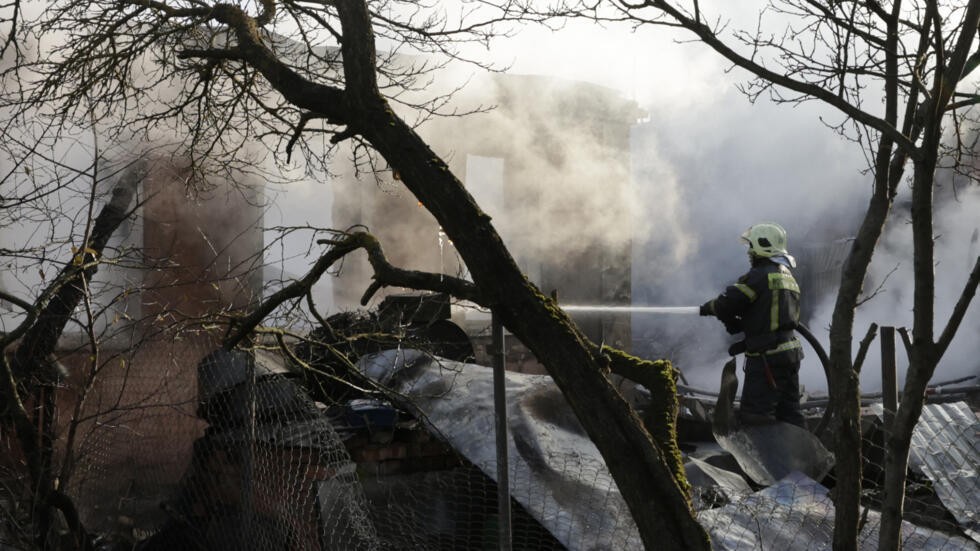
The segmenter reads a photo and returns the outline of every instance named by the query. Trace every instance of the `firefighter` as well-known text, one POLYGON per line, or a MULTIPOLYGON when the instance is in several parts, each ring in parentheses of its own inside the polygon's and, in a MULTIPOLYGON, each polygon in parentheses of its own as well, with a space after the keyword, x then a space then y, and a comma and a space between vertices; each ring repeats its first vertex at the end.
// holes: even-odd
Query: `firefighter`
POLYGON ((740 238, 747 243, 751 269, 716 298, 700 305, 700 315, 717 317, 731 334, 742 332, 746 338, 728 349, 732 356, 745 352, 745 379, 738 416, 746 423, 771 418, 804 427, 804 419, 800 411, 800 394, 798 374, 803 354, 801 344, 794 332, 800 320, 800 289, 790 270, 796 266, 795 259, 787 252, 787 234, 779 224, 767 222, 751 226, 740 238))

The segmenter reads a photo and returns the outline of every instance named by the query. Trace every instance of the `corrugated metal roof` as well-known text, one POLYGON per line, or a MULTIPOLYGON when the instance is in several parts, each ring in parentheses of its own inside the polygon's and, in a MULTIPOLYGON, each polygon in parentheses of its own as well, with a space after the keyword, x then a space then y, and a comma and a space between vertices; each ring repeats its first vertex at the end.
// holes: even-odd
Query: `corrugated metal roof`
MULTIPOLYGON (((959 523, 966 534, 980 543, 980 419, 964 401, 944 404, 928 404, 924 406, 921 416, 913 432, 909 460, 909 466, 927 476, 933 482, 936 495, 959 523)), ((878 417, 883 415, 883 407, 881 403, 871 404, 870 408, 878 417)))
MULTIPOLYGON (((542 403, 557 409, 563 400, 543 400, 559 393, 550 377, 506 372, 511 496, 570 550, 611 549, 642 549, 642 543, 630 513, 595 446, 573 422, 571 413, 542 415, 542 403)), ((494 443, 485 436, 493 433, 492 372, 486 367, 439 360, 414 350, 391 350, 360 359, 359 368, 374 379, 392 382, 396 391, 425 413, 425 417, 451 445, 493 480, 497 476, 494 443)), ((710 533, 715 548, 729 551, 767 549, 786 551, 828 550, 832 549, 834 510, 827 488, 796 471, 766 489, 746 495, 730 483, 722 488, 732 501, 723 507, 700 511, 697 518, 710 533)), ((907 522, 902 523, 903 548, 927 551, 959 551, 977 548, 971 540, 907 522)), ((877 550, 881 513, 868 511, 858 544, 860 550, 877 550)), ((703 482, 715 487, 723 473, 716 473, 703 482)))
MULTIPOLYGON (((832 547, 834 516, 834 507, 827 488, 799 473, 793 473, 774 485, 722 507, 698 512, 698 520, 709 532, 714 548, 727 551, 753 551, 761 549, 777 549, 781 551, 829 551, 832 547)), ((901 529, 903 548, 920 551, 965 551, 977 548, 971 541, 903 521, 901 529)), ((879 549, 880 512, 868 511, 858 538, 858 549, 871 551, 879 549)))
MULTIPOLYGON (((600 549, 640 551, 643 545, 629 511, 598 450, 581 428, 550 376, 509 372, 505 373, 507 398, 509 480, 511 497, 570 551, 588 551, 600 549)), ((412 406, 424 413, 424 418, 455 449, 492 479, 496 480, 497 457, 494 442, 494 411, 492 368, 440 359, 419 351, 401 348, 362 357, 358 364, 365 374, 380 381, 389 381, 392 388, 412 406)))

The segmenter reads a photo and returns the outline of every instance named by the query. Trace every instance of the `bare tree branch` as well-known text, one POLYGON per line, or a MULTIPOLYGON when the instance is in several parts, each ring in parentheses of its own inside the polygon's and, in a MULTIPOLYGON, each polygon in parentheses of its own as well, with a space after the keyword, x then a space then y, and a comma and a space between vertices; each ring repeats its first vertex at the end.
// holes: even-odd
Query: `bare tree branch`
POLYGON ((21 308, 26 312, 30 312, 34 309, 34 305, 16 296, 6 292, 0 290, 0 299, 11 303, 21 308))
POLYGON ((853 368, 854 372, 859 374, 861 370, 868 351, 870 347, 877 335, 878 327, 877 323, 871 323, 866 333, 865 337, 861 340, 858 351, 854 361, 853 368))
POLYGON ((129 207, 135 195, 137 186, 144 175, 147 166, 141 163, 131 167, 114 187, 112 199, 103 207, 95 221, 89 241, 81 245, 75 257, 65 264, 60 275, 50 287, 41 296, 47 301, 36 305, 36 321, 24 322, 21 341, 14 355, 14 368, 25 375, 42 359, 55 351, 57 340, 82 297, 84 293, 83 281, 91 278, 97 270, 98 259, 114 231, 130 213, 129 207))
POLYGON ((320 243, 328 244, 332 247, 318 259, 314 266, 302 279, 293 282, 264 300, 255 310, 242 319, 233 321, 222 345, 226 349, 232 349, 274 310, 288 300, 308 296, 312 287, 335 262, 357 249, 365 249, 375 273, 375 282, 369 287, 375 291, 385 286, 395 286, 449 293, 457 298, 485 305, 475 285, 467 281, 446 275, 400 269, 391 265, 387 260, 377 239, 368 232, 354 232, 335 239, 321 240, 320 243))
POLYGON ((797 80, 789 76, 774 71, 758 63, 752 58, 741 55, 719 39, 711 28, 688 16, 671 3, 660 0, 648 0, 645 4, 661 9, 684 27, 692 32, 703 42, 711 47, 731 62, 768 82, 822 101, 834 107, 855 120, 872 127, 888 136, 912 158, 920 157, 916 144, 895 127, 883 119, 876 117, 844 100, 837 94, 820 86, 797 80))
POLYGON ((979 256, 955 306, 945 327, 936 343, 935 352, 937 360, 943 355, 951 342, 959 327, 967 311, 980 283, 980 258, 979 256))

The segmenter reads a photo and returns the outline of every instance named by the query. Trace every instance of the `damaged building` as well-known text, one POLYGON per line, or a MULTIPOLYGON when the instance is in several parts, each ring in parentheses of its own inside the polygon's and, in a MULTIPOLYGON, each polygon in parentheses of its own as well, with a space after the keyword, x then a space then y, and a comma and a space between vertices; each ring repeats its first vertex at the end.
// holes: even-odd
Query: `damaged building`
MULTIPOLYGON (((238 313, 252 304, 264 285, 254 264, 263 246, 257 197, 219 189, 190 208, 180 195, 165 194, 166 179, 148 179, 141 223, 128 237, 145 258, 137 293, 126 299, 126 315, 137 321, 105 344, 98 378, 65 380, 60 409, 70 411, 81 402, 80 417, 65 420, 61 452, 68 463, 66 486, 89 530, 103 535, 106 548, 169 549, 487 549, 498 545, 497 488, 487 313, 459 309, 446 297, 392 291, 370 309, 330 313, 327 326, 283 340, 256 338, 250 348, 219 353, 220 330, 194 323, 217 312, 238 313), (67 428, 78 420, 75 441, 68 441, 67 428)), ((499 108, 472 118, 439 120, 429 128, 430 138, 495 222, 524 272, 544 292, 555 292, 562 304, 630 305, 633 301, 631 223, 628 217, 631 125, 641 114, 635 104, 602 87, 524 76, 491 76, 480 100, 499 108), (583 159, 566 153, 569 140, 587 144, 595 158, 583 159), (583 203, 598 214, 595 227, 580 219, 583 203), (538 212, 542 195, 559 195, 546 212, 538 212), (567 233, 540 230, 562 220, 567 233), (525 121, 531 131, 512 131, 513 120, 525 121), (586 191, 602 181, 601 201, 586 191)), ((510 479, 514 549, 641 549, 636 527, 603 461, 553 384, 520 343, 510 341, 507 365, 510 479)), ((831 539, 833 471, 825 462, 806 472, 751 471, 716 443, 710 424, 718 397, 682 385, 679 430, 695 505, 717 548, 825 548, 831 539)), ((977 545, 977 420, 976 379, 945 386, 941 395, 955 400, 930 402, 918 429, 911 468, 915 504, 904 528, 909 549, 972 549, 977 545)), ((335 181, 334 227, 366 226, 379 237, 392 263, 404 268, 465 275, 451 244, 429 215, 392 180, 375 189, 349 174, 335 181)), ((636 340, 629 313, 574 316, 592 340, 629 350, 636 340)), ((333 285, 335 305, 354 305, 371 278, 367 264, 350 258, 333 285)), ((813 257, 826 256, 811 281, 831 281, 843 257, 839 244, 814 249, 813 257)), ((871 397, 865 419, 869 450, 880 436, 880 409, 871 397)), ((862 532, 861 549, 875 549, 878 517, 871 504, 862 532)), ((85 375, 87 353, 66 341, 63 362, 85 375)), ((624 393, 641 414, 649 397, 636 385, 623 385, 624 393)), ((819 422, 823 405, 811 402, 810 420, 819 422)), ((10 511, 13 501, 6 495, 0 507, 10 511)))
MULTIPOLYGON (((555 293, 562 304, 631 304, 632 203, 631 199, 630 128, 643 113, 634 101, 622 98, 618 92, 598 85, 533 76, 494 74, 481 77, 455 101, 464 106, 494 107, 491 111, 428 121, 421 131, 425 139, 445 160, 493 222, 517 262, 528 278, 546 293, 555 293)), ((334 192, 333 223, 338 228, 361 226, 376 234, 392 264, 409 269, 466 276, 465 268, 433 217, 397 182, 389 177, 376 185, 370 175, 358 178, 348 171, 332 182, 334 192)), ((578 314, 574 319, 591 339, 625 349, 631 346, 630 318, 624 313, 578 314)), ((352 257, 333 284, 335 304, 341 309, 356 305, 372 273, 366 261, 352 257)), ((488 334, 489 315, 460 308, 453 319, 471 335, 488 334)), ((532 359, 515 349, 513 362, 541 372, 532 359)))
MULTIPOLYGON (((220 449, 249 430, 261 444, 241 449, 258 457, 277 449, 308 458, 317 433, 322 442, 343 442, 350 458, 328 472, 304 467, 291 477, 295 486, 288 509, 271 514, 267 494, 251 497, 268 525, 319 526, 327 539, 336 520, 353 511, 371 521, 359 537, 348 533, 337 548, 359 549, 366 541, 409 549, 475 549, 495 545, 498 525, 496 495, 497 454, 493 441, 494 406, 491 367, 434 356, 437 345, 417 336, 400 346, 380 345, 345 355, 346 360, 357 358, 346 375, 362 389, 331 402, 336 391, 319 385, 317 379, 331 381, 344 371, 331 348, 307 347, 298 359, 317 369, 311 372, 278 353, 257 352, 238 356, 255 365, 257 377, 224 387, 227 397, 212 409, 228 408, 235 396, 255 395, 255 422, 250 429, 207 414, 211 425, 203 440, 220 449), (318 515, 302 519, 301 495, 310 495, 318 515), (321 416, 305 417, 291 414, 301 402, 309 413, 318 408, 321 416), (368 380, 382 384, 389 392, 371 392, 368 380), (327 506, 340 497, 346 505, 332 510, 327 506), (337 477, 342 472, 358 474, 354 479, 337 477), (230 428, 236 436, 220 436, 230 428)), ((768 456, 744 458, 722 443, 710 418, 720 406, 718 400, 684 391, 679 438, 698 516, 718 549, 764 548, 778 543, 790 550, 829 547, 833 530, 833 460, 829 454, 796 453, 790 462, 777 443, 791 442, 791 450, 800 451, 808 431, 784 424, 747 429, 745 437, 768 447, 768 456)), ((512 544, 514 549, 643 549, 635 525, 603 461, 549 376, 506 372, 509 491, 513 512, 512 544)), ((944 397, 927 405, 913 442, 908 506, 902 534, 907 546, 919 549, 973 549, 977 543, 976 506, 978 426, 976 385, 947 387, 944 397)), ((864 430, 869 462, 881 445, 881 406, 869 398, 864 430)), ((876 549, 879 512, 869 496, 860 549, 876 549)), ((865 485, 870 497, 879 488, 878 471, 867 467, 865 485)), ((641 391, 630 398, 642 416, 647 398, 641 391)), ((212 378, 215 370, 205 362, 199 367, 202 379, 212 378)), ((256 470, 251 485, 275 471, 268 468, 256 470)), ((342 319, 333 318, 330 325, 341 332, 342 319)), ((351 325, 353 335, 364 328, 351 325)))

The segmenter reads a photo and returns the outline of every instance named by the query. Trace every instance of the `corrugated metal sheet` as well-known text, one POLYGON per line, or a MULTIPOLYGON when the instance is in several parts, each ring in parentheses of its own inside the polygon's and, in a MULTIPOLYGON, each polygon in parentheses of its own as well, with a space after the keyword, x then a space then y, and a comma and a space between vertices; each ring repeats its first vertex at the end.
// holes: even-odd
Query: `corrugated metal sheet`
MULTIPOLYGON (((574 420, 570 410, 563 414, 557 409, 566 407, 550 377, 506 372, 511 495, 567 549, 586 551, 596 549, 634 550, 643 548, 636 526, 597 449, 574 420)), ((389 351, 362 358, 358 365, 368 376, 390 384, 413 404, 450 444, 493 479, 496 474, 496 457, 492 439, 486 437, 493 434, 492 371, 486 367, 439 360, 413 350, 389 351)), ((827 488, 797 471, 759 492, 747 494, 739 489, 747 486, 728 481, 723 488, 731 504, 697 513, 699 521, 710 532, 715 548, 727 551, 769 549, 784 551, 830 550, 832 546, 834 510, 827 488)), ((904 548, 926 551, 959 551, 976 549, 974 542, 904 521, 901 528, 904 548)), ((877 550, 880 513, 869 510, 858 541, 860 551, 877 550)), ((701 483, 718 488, 722 473, 714 472, 712 476, 702 476, 701 483)))
MULTIPOLYGON (((614 550, 619 551, 641 551, 643 546, 629 511, 599 452, 565 404, 553 380, 548 376, 506 372, 510 496, 570 551, 614 550)), ((358 365, 370 377, 388 384, 413 407, 424 413, 425 419, 454 448, 492 479, 496 479, 497 460, 493 437, 495 420, 491 368, 437 359, 416 350, 391 350, 361 358, 358 365)))
MULTIPOLYGON (((980 420, 965 401, 945 404, 926 404, 913 433, 909 461, 910 467, 922 473, 932 481, 938 497, 971 538, 980 543, 980 420)), ((877 403, 870 407, 877 416, 883 415, 883 404, 877 403)))
MULTIPOLYGON (((714 549, 728 551, 755 551, 760 549, 786 551, 829 551, 832 547, 834 515, 834 507, 827 488, 799 473, 793 473, 776 484, 723 507, 699 512, 698 519, 709 532, 714 549)), ((925 551, 970 551, 977 548, 972 542, 962 537, 952 536, 903 521, 901 528, 903 547, 910 550, 925 551)), ((880 512, 869 511, 858 538, 858 549, 862 551, 876 551, 879 547, 880 512)))

